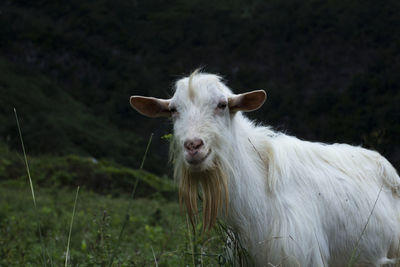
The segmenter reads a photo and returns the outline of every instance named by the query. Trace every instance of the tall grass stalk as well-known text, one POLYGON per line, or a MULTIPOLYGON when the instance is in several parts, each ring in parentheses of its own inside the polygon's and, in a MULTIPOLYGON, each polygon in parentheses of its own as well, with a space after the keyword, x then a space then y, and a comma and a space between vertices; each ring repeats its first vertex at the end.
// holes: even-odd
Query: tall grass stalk
POLYGON ((70 226, 68 238, 66 254, 65 265, 65 267, 67 267, 68 263, 69 253, 70 241, 72 229, 76 207, 78 195, 79 193, 79 189, 80 187, 78 185, 77 189, 74 204, 72 215, 70 226))
MULTIPOLYGON (((38 226, 39 236, 42 249, 42 256, 43 266, 47 266, 46 260, 46 256, 47 250, 43 240, 40 221, 39 214, 37 208, 36 200, 34 190, 33 184, 27 159, 25 148, 24 144, 21 130, 17 113, 16 109, 14 107, 14 112, 18 130, 21 144, 23 153, 24 155, 24 159, 28 177, 30 185, 31 191, 34 207, 36 213, 38 226)), ((50 262, 52 262, 51 260, 50 258, 50 262)))
MULTIPOLYGON (((121 228, 121 230, 118 237, 116 246, 114 248, 109 263, 109 267, 111 267, 115 257, 116 252, 118 248, 125 228, 129 220, 130 216, 130 211, 133 201, 137 186, 138 186, 139 180, 138 178, 137 178, 134 185, 129 201, 128 207, 126 212, 125 219, 121 228)), ((154 133, 151 133, 146 148, 140 167, 141 171, 143 169, 144 163, 152 140, 153 134, 154 133)))
POLYGON ((158 267, 157 259, 156 258, 153 247, 151 246, 152 253, 154 258, 155 264, 156 267, 158 267))
POLYGON ((357 259, 357 253, 358 247, 362 237, 364 234, 371 218, 374 210, 379 199, 381 193, 383 189, 383 183, 382 186, 381 186, 378 194, 371 211, 369 215, 366 223, 364 227, 358 240, 357 241, 355 246, 352 252, 350 260, 348 264, 348 267, 353 267, 357 259))
POLYGON ((218 219, 217 223, 219 227, 217 227, 218 233, 221 238, 226 240, 226 246, 225 253, 229 258, 224 259, 230 262, 233 267, 238 266, 242 267, 243 266, 254 266, 255 264, 247 251, 243 246, 239 237, 235 232, 219 220, 218 219))
MULTIPOLYGON (((191 249, 193 267, 197 266, 196 265, 195 258, 195 254, 194 243, 192 239, 191 234, 189 223, 188 215, 186 215, 186 220, 187 228, 188 238, 190 243, 191 249)), ((195 235, 195 232, 194 233, 195 235)))

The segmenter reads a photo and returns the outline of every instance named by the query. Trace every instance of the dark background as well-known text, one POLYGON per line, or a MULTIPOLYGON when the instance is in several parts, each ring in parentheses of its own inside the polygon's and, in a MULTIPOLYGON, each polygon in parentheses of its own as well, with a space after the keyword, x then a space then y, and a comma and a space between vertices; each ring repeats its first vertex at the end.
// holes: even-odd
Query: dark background
POLYGON ((235 93, 264 88, 269 97, 263 108, 247 115, 279 130, 303 139, 333 143, 338 142, 359 145, 379 151, 400 169, 400 2, 396 0, 382 1, 283 1, 279 0, 227 1, 170 1, 152 0, 44 1, 2 0, 0 6, 0 140, 13 150, 21 149, 12 107, 17 109, 21 122, 25 144, 30 155, 62 155, 73 154, 108 159, 129 167, 138 168, 150 133, 155 133, 145 168, 158 174, 169 174, 167 161, 168 142, 160 137, 171 132, 170 121, 163 119, 150 119, 143 117, 129 107, 129 96, 135 94, 168 98, 174 81, 199 67, 204 67, 204 71, 221 74, 235 93))

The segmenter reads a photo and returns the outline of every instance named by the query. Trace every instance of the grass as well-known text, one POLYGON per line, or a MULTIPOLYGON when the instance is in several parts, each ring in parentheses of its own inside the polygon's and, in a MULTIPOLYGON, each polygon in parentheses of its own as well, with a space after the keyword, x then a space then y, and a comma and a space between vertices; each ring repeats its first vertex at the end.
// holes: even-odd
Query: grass
MULTIPOLYGON (((29 178, 29 182, 34 206, 35 212, 37 211, 37 207, 32 180, 28 163, 24 144, 20 126, 16 109, 14 107, 14 113, 18 129, 19 136, 24 157, 24 160, 28 178, 29 178)), ((42 233, 41 228, 40 221, 41 220, 37 219, 38 230, 40 239, 40 243, 42 247, 42 260, 43 266, 47 266, 46 262, 46 256, 47 252, 46 247, 43 241, 42 233)), ((50 262, 52 262, 51 258, 50 257, 50 262)))
MULTIPOLYGON (((116 243, 125 215, 122 211, 129 205, 130 199, 128 195, 117 197, 81 190, 71 232, 68 266, 107 266, 112 252, 116 249, 116 257, 112 266, 153 266, 156 258, 158 266, 193 266, 193 257, 197 262, 199 257, 192 255, 192 245, 206 254, 222 254, 224 250, 224 240, 220 238, 213 238, 215 232, 197 238, 195 244, 187 236, 186 219, 180 211, 177 201, 168 201, 160 197, 152 199, 143 198, 133 200, 128 223, 123 236, 117 245, 116 243)), ((70 189, 48 188, 36 188, 37 210, 32 209, 32 200, 28 190, 28 182, 18 181, 1 181, 0 186, 0 253, 0 266, 35 266, 42 265, 42 255, 36 218, 40 218, 43 241, 46 246, 48 255, 46 264, 50 264, 50 257, 54 266, 60 266, 65 264, 65 246, 68 242, 68 230, 71 220, 71 213, 74 203, 74 191, 70 189)), ((218 256, 213 257, 203 257, 203 266, 218 266, 218 256)))
POLYGON ((68 265, 69 254, 70 242, 71 235, 72 229, 75 213, 77 201, 80 187, 78 185, 77 190, 77 192, 76 193, 74 205, 72 214, 71 223, 70 225, 68 238, 67 249, 65 259, 65 267, 69 266, 68 265))
MULTIPOLYGON (((132 201, 134 198, 137 187, 139 183, 139 178, 136 178, 135 183, 133 187, 130 200, 125 217, 125 219, 122 225, 120 233, 118 237, 117 243, 117 247, 114 250, 110 259, 109 266, 111 267, 115 257, 115 250, 117 249, 123 234, 125 228, 129 220, 129 213, 131 208, 132 202, 132 201)), ((153 134, 153 132, 150 136, 148 143, 145 150, 141 165, 140 166, 140 170, 142 170, 148 151, 150 145, 152 140, 153 134)), ((152 247, 151 246, 153 254, 154 256, 154 251, 152 247)))
MULTIPOLYGON (((115 174, 126 181, 136 177, 130 198, 123 191, 114 196, 101 194, 90 191, 90 186, 80 194, 79 209, 77 209, 79 186, 76 191, 74 201, 72 201, 72 190, 68 187, 58 184, 42 183, 45 187, 34 186, 35 181, 31 175, 17 114, 14 110, 21 142, 27 176, 21 177, 19 172, 14 172, 15 164, 15 157, 6 146, 0 146, 1 152, 8 157, 0 162, 0 200, 2 204, 0 210, 0 266, 13 266, 17 265, 30 266, 59 266, 63 263, 67 266, 144 266, 153 265, 157 266, 208 265, 217 265, 221 255, 215 253, 224 249, 224 240, 212 238, 213 233, 190 237, 185 218, 180 211, 177 202, 162 194, 149 194, 147 198, 133 199, 140 179, 154 189, 159 187, 168 192, 169 184, 146 172, 136 172, 126 168, 121 173, 113 164, 93 162, 94 166, 88 172, 100 170, 104 173, 98 177, 108 176, 109 181, 115 174), (30 194, 26 194, 27 182, 29 182, 30 194), (198 248, 202 252, 199 261, 197 253, 198 248), (204 260, 202 255, 213 255, 204 260), (11 173, 17 177, 4 177, 11 173), (33 200, 34 209, 28 204, 33 200), (120 212, 128 207, 126 214, 120 212), (65 234, 69 224, 69 233, 65 234), (72 217, 70 212, 73 202, 72 217)), ((51 164, 49 169, 47 159, 39 159, 39 172, 48 171, 47 177, 41 176, 42 182, 48 179, 70 181, 89 170, 82 166, 90 165, 90 161, 84 161, 75 157, 72 164, 69 160, 51 164), (75 176, 69 174, 70 165, 74 166, 75 176), (57 174, 61 167, 66 168, 63 175, 57 174)), ((140 169, 142 169, 152 136, 151 135, 140 169)))
MULTIPOLYGON (((203 236, 199 235, 194 236, 187 224, 186 216, 182 213, 176 200, 168 200, 160 196, 152 198, 141 198, 131 201, 129 194, 123 194, 117 197, 81 190, 79 194, 73 225, 71 223, 71 215, 76 197, 76 191, 66 188, 36 188, 37 210, 32 209, 32 200, 28 180, 9 180, 0 182, 0 241, 0 266, 43 266, 42 247, 39 240, 39 232, 37 226, 37 217, 42 227, 43 241, 47 249, 47 264, 57 266, 64 265, 66 260, 65 246, 68 242, 69 235, 68 230, 71 225, 70 244, 68 266, 107 266, 112 253, 116 251, 115 261, 112 266, 235 266, 246 265, 246 255, 237 255, 243 251, 232 233, 221 225, 214 231, 203 236), (123 237, 117 245, 117 241, 125 216, 124 209, 132 202, 129 214, 129 222, 126 226, 123 237), (225 252, 228 245, 243 263, 233 264, 226 259, 225 252), (225 246, 226 234, 229 233, 230 244, 225 246)), ((201 232, 201 225, 197 225, 197 233, 201 232)))

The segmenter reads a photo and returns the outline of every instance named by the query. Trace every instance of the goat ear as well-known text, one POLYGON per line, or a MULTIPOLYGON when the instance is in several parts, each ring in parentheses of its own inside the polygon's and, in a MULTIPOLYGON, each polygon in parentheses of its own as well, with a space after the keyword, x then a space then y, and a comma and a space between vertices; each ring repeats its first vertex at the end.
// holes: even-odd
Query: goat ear
POLYGON ((246 112, 253 111, 259 109, 264 103, 266 99, 266 92, 263 90, 257 90, 253 91, 233 96, 228 98, 228 104, 231 112, 243 111, 246 112))
POLYGON ((130 103, 133 108, 141 114, 152 118, 161 117, 166 117, 170 116, 170 112, 169 107, 170 100, 160 99, 152 97, 135 96, 131 96, 130 99, 130 103))

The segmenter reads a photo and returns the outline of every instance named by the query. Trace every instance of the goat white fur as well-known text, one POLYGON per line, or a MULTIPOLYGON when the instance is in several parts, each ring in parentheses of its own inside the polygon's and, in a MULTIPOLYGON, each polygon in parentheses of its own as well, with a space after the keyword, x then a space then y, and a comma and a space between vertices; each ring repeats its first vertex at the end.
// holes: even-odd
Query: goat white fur
POLYGON ((391 164, 377 152, 344 144, 328 144, 308 142, 273 130, 268 127, 258 126, 243 115, 241 111, 251 111, 262 105, 265 99, 265 92, 257 91, 235 96, 217 75, 195 72, 190 76, 177 81, 174 96, 168 100, 136 96, 131 97, 131 105, 142 114, 152 117, 172 115, 174 127, 174 139, 170 149, 176 178, 180 184, 182 197, 191 216, 195 216, 197 205, 197 184, 201 184, 204 201, 210 201, 203 210, 207 226, 213 226, 216 214, 234 229, 257 266, 344 266, 348 264, 353 252, 357 255, 356 266, 379 266, 383 264, 394 264, 399 255, 400 225, 400 178, 391 164), (194 138, 202 141, 194 150, 189 152, 185 142, 194 138))

